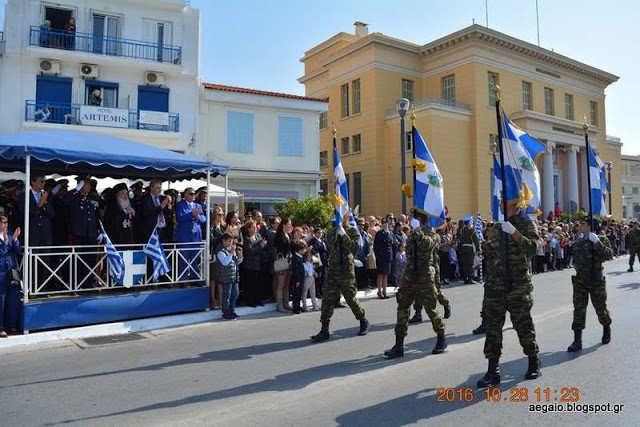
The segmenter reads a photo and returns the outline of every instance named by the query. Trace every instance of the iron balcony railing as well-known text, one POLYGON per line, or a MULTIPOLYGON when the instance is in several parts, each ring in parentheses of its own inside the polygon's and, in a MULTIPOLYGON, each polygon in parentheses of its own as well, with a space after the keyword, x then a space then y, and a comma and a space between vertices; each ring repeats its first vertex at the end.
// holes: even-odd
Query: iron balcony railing
POLYGON ((3 31, 0 31, 0 41, 4 40, 4 35, 3 31))
MULTIPOLYGON (((471 106, 468 104, 462 103, 452 100, 441 98, 429 97, 431 98, 425 98, 411 102, 411 107, 415 107, 418 108, 424 106, 430 105, 434 105, 443 106, 460 110, 471 111, 471 106)), ((397 114, 396 108, 391 108, 386 110, 385 115, 397 114)))
MULTIPOLYGON (((71 125, 81 125, 80 114, 81 104, 70 104, 27 100, 25 110, 25 121, 29 122, 52 123, 71 125)), ((136 129, 151 130, 169 132, 179 132, 179 114, 175 113, 168 113, 168 124, 166 125, 140 123, 140 110, 128 110, 128 118, 127 127, 131 129, 136 129)))
POLYGON ((119 38, 107 37, 84 33, 73 33, 65 31, 49 29, 45 26, 30 26, 29 46, 36 46, 48 48, 85 52, 111 56, 141 59, 158 62, 178 64, 182 64, 182 48, 177 46, 119 38))

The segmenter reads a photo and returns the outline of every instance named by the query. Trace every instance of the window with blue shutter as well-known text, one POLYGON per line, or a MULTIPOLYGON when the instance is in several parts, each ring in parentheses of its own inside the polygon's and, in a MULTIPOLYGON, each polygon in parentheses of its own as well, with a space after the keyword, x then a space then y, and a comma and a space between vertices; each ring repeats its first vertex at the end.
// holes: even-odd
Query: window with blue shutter
POLYGON ((278 146, 278 154, 281 156, 303 156, 303 146, 302 123, 302 119, 293 117, 279 117, 278 146))
POLYGON ((232 111, 227 111, 227 151, 248 154, 252 154, 254 151, 254 115, 251 113, 232 111))

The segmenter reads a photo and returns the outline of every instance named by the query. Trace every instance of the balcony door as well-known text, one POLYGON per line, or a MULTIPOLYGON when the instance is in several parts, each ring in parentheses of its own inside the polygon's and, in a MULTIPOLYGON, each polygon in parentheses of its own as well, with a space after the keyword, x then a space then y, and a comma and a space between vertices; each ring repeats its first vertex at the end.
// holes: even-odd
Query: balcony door
POLYGON ((72 78, 48 76, 38 75, 36 85, 36 102, 33 120, 37 122, 65 123, 65 116, 72 113, 71 103, 72 93, 72 78))
POLYGON ((152 46, 149 47, 150 52, 146 52, 145 59, 152 59, 161 62, 170 62, 174 59, 170 51, 165 52, 165 47, 173 45, 172 34, 172 24, 169 22, 164 22, 146 19, 143 19, 143 41, 150 43, 152 46))
POLYGON ((94 14, 92 18, 93 30, 93 52, 96 53, 110 55, 114 56, 118 55, 118 40, 119 35, 120 19, 119 17, 100 14, 94 14))

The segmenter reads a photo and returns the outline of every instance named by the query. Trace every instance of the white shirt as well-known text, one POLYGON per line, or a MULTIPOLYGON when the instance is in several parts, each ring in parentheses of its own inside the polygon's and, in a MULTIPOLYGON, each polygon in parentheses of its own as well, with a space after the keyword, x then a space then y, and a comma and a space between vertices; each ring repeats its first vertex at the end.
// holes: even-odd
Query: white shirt
MULTIPOLYGON (((226 252, 222 250, 218 252, 217 256, 220 263, 225 267, 230 263, 234 256, 234 254, 230 252, 227 254, 226 252)), ((237 260, 237 264, 239 265, 243 262, 243 257, 238 257, 237 260)))

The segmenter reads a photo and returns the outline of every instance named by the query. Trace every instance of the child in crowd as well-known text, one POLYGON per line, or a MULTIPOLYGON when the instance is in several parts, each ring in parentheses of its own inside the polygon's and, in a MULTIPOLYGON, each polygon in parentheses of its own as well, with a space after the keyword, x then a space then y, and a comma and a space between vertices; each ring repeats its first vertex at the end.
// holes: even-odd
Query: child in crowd
POLYGON ((292 273, 291 280, 294 285, 292 314, 301 314, 301 309, 300 302, 302 295, 302 291, 305 280, 304 254, 307 250, 307 244, 303 239, 299 239, 294 243, 293 248, 294 256, 293 254, 291 265, 292 273))
POLYGON ((307 311, 307 295, 309 291, 312 302, 312 306, 311 308, 313 311, 317 310, 316 294, 315 287, 315 279, 318 278, 318 274, 314 271, 313 256, 312 252, 310 249, 305 252, 304 259, 304 281, 302 291, 302 311, 307 311))
POLYGON ((406 245, 401 243, 398 247, 398 250, 396 254, 395 265, 396 285, 399 289, 401 287, 407 262, 406 251, 406 245))
POLYGON ((221 284, 222 288, 222 319, 229 320, 234 320, 239 317, 235 312, 235 308, 239 292, 239 266, 243 260, 241 247, 237 247, 234 243, 234 236, 229 232, 224 232, 222 239, 222 248, 217 254, 218 262, 216 262, 217 268, 217 283, 221 284))

